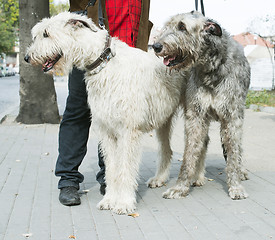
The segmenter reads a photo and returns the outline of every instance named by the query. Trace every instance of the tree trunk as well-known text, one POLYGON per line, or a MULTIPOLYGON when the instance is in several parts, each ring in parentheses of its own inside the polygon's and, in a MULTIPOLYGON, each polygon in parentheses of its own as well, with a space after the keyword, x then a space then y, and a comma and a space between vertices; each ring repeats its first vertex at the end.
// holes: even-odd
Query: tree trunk
POLYGON ((19 30, 20 48, 19 62, 20 66, 20 105, 19 114, 16 119, 17 122, 21 122, 27 124, 54 123, 59 123, 60 119, 57 105, 57 101, 53 78, 50 75, 44 74, 41 67, 34 67, 24 61, 24 57, 27 49, 31 42, 31 28, 44 17, 49 17, 49 0, 19 0, 19 22, 20 26, 19 30))

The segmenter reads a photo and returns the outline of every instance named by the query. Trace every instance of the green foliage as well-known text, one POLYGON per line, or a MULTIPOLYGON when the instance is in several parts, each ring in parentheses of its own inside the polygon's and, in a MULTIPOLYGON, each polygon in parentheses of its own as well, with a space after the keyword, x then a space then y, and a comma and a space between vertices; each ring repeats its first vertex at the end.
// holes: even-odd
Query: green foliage
POLYGON ((248 92, 246 102, 246 106, 248 107, 252 104, 254 104, 262 106, 270 106, 275 107, 275 91, 269 91, 265 90, 263 91, 250 91, 248 92))
POLYGON ((0 24, 0 54, 2 53, 6 53, 11 52, 14 46, 16 38, 16 34, 14 33, 13 29, 12 29, 5 24, 5 23, 1 21, 0 24))
POLYGON ((67 11, 69 10, 69 6, 68 2, 66 3, 61 3, 55 4, 54 5, 53 0, 49 0, 50 4, 50 16, 52 16, 56 15, 61 12, 67 11))
POLYGON ((16 39, 18 39, 18 35, 19 15, 19 0, 0 0, 0 54, 2 53, 6 53, 11 52, 15 44, 16 39))
MULTIPOLYGON (((0 55, 3 53, 8 53, 12 52, 16 42, 18 40, 19 20, 19 0, 0 0, 0 55)), ((61 3, 55 4, 54 5, 53 0, 49 0, 50 6, 50 15, 52 16, 57 14, 63 11, 65 11, 69 10, 69 4, 67 3, 61 3)))

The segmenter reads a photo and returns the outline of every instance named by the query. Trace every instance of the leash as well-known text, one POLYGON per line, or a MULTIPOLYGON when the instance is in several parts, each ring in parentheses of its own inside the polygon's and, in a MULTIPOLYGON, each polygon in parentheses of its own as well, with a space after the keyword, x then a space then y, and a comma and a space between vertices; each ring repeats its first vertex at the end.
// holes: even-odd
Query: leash
MULTIPOLYGON (((103 14, 101 0, 98 0, 99 1, 98 8, 98 21, 100 28, 105 29, 103 14)), ((87 15, 88 9, 88 7, 93 6, 95 5, 96 1, 96 0, 90 0, 83 11, 80 11, 78 12, 84 15, 87 15)), ((77 13, 76 11, 75 13, 77 13)))
MULTIPOLYGON (((205 14, 203 0, 200 0, 201 7, 201 11, 204 16, 205 16, 205 14)), ((195 0, 195 6, 197 12, 198 10, 198 0, 195 0)))
MULTIPOLYGON (((107 38, 106 36, 106 41, 104 50, 98 58, 91 64, 86 66, 85 68, 90 71, 91 71, 90 74, 96 74, 100 72, 106 65, 112 57, 114 57, 110 47, 111 43, 111 37, 108 32, 107 38)), ((101 0, 97 0, 99 1, 98 8, 98 23, 100 28, 104 30, 105 28, 104 20, 103 15, 101 0)), ((91 0, 86 7, 86 9, 90 6, 94 6, 96 0, 91 0)))
POLYGON ((102 9, 101 0, 99 0, 98 14, 98 18, 99 22, 98 22, 100 27, 103 29, 105 29, 104 18, 103 17, 103 13, 102 9))
MULTIPOLYGON (((101 0, 99 0, 98 10, 99 20, 98 18, 99 22, 99 26, 102 28, 105 28, 103 14, 102 9, 101 0)), ((86 6, 84 10, 80 11, 74 11, 73 13, 79 14, 81 15, 85 15, 87 16, 88 11, 88 7, 93 6, 94 6, 97 0, 90 0, 86 6)), ((69 10, 70 12, 70 9, 69 10)))
MULTIPOLYGON (((97 0, 90 0, 86 6, 84 10, 78 11, 74 11, 71 13, 75 13, 81 15, 87 15, 87 11, 88 7, 93 6, 95 5, 96 1, 97 0)), ((69 9, 69 12, 71 12, 71 9, 69 9)))

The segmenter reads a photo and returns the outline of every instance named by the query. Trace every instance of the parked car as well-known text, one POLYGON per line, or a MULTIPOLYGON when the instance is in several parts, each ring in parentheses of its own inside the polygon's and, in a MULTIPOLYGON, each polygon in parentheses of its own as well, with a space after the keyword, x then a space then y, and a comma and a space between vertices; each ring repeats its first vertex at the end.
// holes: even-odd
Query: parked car
POLYGON ((15 72, 13 68, 11 67, 6 67, 6 76, 14 76, 15 74, 15 72))
POLYGON ((6 70, 5 72, 4 67, 0 66, 0 77, 5 77, 6 75, 6 70))
POLYGON ((15 74, 19 74, 19 66, 16 66, 13 68, 15 72, 15 74))

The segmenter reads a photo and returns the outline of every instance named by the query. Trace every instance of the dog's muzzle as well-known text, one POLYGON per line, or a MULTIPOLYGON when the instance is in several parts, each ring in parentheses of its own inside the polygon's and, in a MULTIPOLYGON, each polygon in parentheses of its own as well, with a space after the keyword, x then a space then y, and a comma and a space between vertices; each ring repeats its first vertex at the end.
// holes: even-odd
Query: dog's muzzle
MULTIPOLYGON (((47 72, 53 68, 54 66, 59 60, 63 55, 62 51, 61 53, 58 53, 51 58, 47 58, 42 65, 43 68, 42 68, 44 72, 47 72)), ((31 61, 31 58, 27 53, 24 58, 24 61, 28 63, 32 62, 31 61)))
POLYGON ((44 63, 42 66, 43 66, 43 71, 46 72, 47 72, 53 68, 54 66, 59 60, 63 55, 63 53, 62 52, 57 54, 51 58, 48 58, 44 63))

